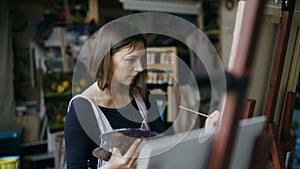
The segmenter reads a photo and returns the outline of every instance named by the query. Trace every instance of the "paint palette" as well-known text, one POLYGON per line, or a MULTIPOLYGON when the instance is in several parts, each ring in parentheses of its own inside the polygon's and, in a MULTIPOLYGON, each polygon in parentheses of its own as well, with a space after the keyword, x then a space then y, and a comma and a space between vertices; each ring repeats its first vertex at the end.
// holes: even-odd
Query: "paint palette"
POLYGON ((145 139, 145 140, 153 138, 159 136, 157 132, 145 130, 138 128, 123 128, 121 129, 117 129, 100 135, 100 138, 102 142, 102 147, 100 147, 94 150, 93 153, 94 156, 103 160, 109 160, 111 153, 110 153, 113 147, 117 147, 121 150, 122 154, 125 154, 133 142, 138 138, 145 139))

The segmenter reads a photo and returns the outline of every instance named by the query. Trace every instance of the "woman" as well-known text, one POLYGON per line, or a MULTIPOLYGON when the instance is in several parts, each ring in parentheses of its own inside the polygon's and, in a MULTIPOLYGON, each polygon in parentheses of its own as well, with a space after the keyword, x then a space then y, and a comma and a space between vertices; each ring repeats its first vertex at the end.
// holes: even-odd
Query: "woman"
MULTIPOLYGON (((166 130, 161 120, 154 100, 150 98, 150 94, 145 87, 145 72, 144 72, 146 56, 146 41, 139 31, 130 25, 122 22, 115 21, 107 24, 100 29, 95 39, 94 50, 90 63, 90 70, 95 80, 93 84, 81 94, 72 98, 69 105, 64 131, 65 131, 66 155, 67 165, 68 169, 83 168, 97 168, 97 159, 92 155, 92 151, 101 144, 98 137, 100 133, 107 132, 114 129, 125 128, 140 128, 155 131, 160 133, 166 130)), ((119 149, 114 148, 110 159, 107 163, 103 161, 99 161, 98 167, 103 168, 136 168, 138 152, 142 141, 138 138, 132 145, 123 157, 119 149)))

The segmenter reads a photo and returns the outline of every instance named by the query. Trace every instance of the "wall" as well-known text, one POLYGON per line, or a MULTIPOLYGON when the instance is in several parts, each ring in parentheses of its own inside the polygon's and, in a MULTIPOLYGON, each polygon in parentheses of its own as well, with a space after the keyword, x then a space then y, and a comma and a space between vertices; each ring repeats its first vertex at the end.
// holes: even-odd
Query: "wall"
MULTIPOLYGON (((264 114, 265 107, 269 86, 270 79, 275 52, 279 33, 280 25, 280 21, 281 11, 280 7, 272 6, 266 6, 265 10, 265 14, 262 23, 261 35, 256 35, 260 37, 259 38, 257 46, 257 50, 255 54, 255 59, 253 65, 251 80, 247 94, 247 98, 250 98, 256 100, 255 111, 255 115, 264 114)), ((296 51, 297 47, 296 43, 299 43, 299 35, 300 15, 299 11, 295 11, 294 14, 293 21, 290 33, 282 74, 276 107, 275 112, 274 120, 279 127, 284 113, 285 101, 287 92, 291 91, 295 91, 295 86, 298 78, 299 66, 299 52, 296 51)))
POLYGON ((253 66, 251 78, 247 95, 247 98, 256 100, 255 110, 255 114, 258 115, 259 114, 263 114, 265 103, 267 88, 269 83, 269 79, 271 68, 273 61, 274 50, 276 46, 275 42, 276 42, 277 33, 278 29, 278 26, 270 23, 263 22, 260 35, 256 35, 259 36, 257 47, 257 50, 255 54, 255 59, 253 63, 253 66))
POLYGON ((19 48, 28 48, 30 39, 36 31, 35 26, 37 23, 36 21, 38 20, 37 16, 41 17, 43 15, 37 15, 41 9, 37 5, 17 4, 11 4, 5 0, 0 2, 1 22, 0 32, 1 36, 0 41, 0 78, 3 80, 0 84, 0 131, 16 130, 20 130, 20 126, 15 122, 15 109, 16 105, 14 93, 14 79, 16 78, 14 72, 14 68, 19 69, 19 68, 14 66, 13 47, 13 43, 19 48), (28 20, 27 26, 24 30, 17 32, 12 32, 11 28, 11 24, 18 22, 17 18, 18 19, 25 16, 19 16, 11 20, 9 20, 11 16, 9 15, 10 9, 16 9, 16 8, 24 10, 28 20))
POLYGON ((8 4, 6 0, 0 2, 0 11, 1 15, 0 22, 2 26, 0 28, 0 32, 1 36, 0 41, 0 77, 2 81, 0 84, 0 94, 1 92, 0 99, 0 132, 3 131, 15 130, 19 128, 17 124, 14 123, 14 115, 15 105, 13 85, 13 64, 11 40, 11 34, 9 30, 9 19, 8 21, 9 15, 8 4))
POLYGON ((225 1, 221 1, 220 8, 219 13, 220 11, 220 54, 219 54, 222 60, 223 65, 226 70, 228 67, 229 60, 231 49, 231 44, 233 37, 234 26, 236 13, 237 9, 237 4, 234 0, 234 5, 232 9, 227 9, 225 4, 226 2, 225 1))
POLYGON ((20 16, 18 17, 22 17, 28 21, 25 29, 17 32, 14 32, 15 44, 18 48, 28 48, 30 39, 32 39, 35 35, 37 31, 37 26, 39 23, 39 22, 43 20, 43 14, 44 10, 43 6, 39 4, 25 3, 11 3, 10 6, 11 9, 16 9, 20 10, 24 12, 24 16, 20 16))

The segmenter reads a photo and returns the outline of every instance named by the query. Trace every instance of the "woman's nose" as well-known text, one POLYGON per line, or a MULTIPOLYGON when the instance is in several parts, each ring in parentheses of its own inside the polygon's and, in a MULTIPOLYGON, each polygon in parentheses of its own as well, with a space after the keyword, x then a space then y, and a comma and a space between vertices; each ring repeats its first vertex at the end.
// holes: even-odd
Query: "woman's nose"
POLYGON ((141 61, 137 61, 137 62, 134 68, 134 71, 136 71, 140 72, 144 70, 143 65, 141 61))
POLYGON ((136 67, 135 66, 134 71, 141 72, 143 71, 143 68, 141 67, 136 67))

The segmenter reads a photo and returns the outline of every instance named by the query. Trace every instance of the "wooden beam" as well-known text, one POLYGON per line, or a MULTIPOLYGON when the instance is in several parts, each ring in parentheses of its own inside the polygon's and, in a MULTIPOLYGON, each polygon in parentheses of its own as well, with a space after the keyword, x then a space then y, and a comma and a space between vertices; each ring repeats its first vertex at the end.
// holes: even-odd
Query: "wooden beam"
MULTIPOLYGON (((221 120, 220 125, 215 137, 213 145, 208 168, 211 169, 228 169, 230 160, 232 154, 232 150, 237 130, 237 126, 239 121, 241 117, 241 112, 243 112, 243 105, 244 101, 245 91, 239 91, 233 90, 227 92, 225 105, 221 120)), ((241 24, 241 30, 239 38, 239 41, 232 69, 228 71, 238 78, 248 78, 251 73, 251 68, 254 57, 254 52, 256 47, 260 25, 261 19, 263 12, 264 4, 265 0, 248 0, 246 3, 242 23, 235 23, 237 24, 241 24)))
MULTIPOLYGON (((278 96, 282 74, 285 58, 288 42, 290 29, 292 22, 293 14, 293 10, 288 9, 290 10, 283 10, 282 13, 282 17, 280 23, 280 31, 279 36, 277 42, 276 50, 274 58, 273 63, 270 82, 268 90, 266 106, 265 107, 264 114, 266 115, 267 119, 266 123, 265 128, 268 129, 269 123, 273 122, 278 96)), ((283 3, 284 5, 284 2, 289 0, 284 0, 283 3)))
POLYGON ((256 140, 255 147, 252 154, 252 157, 249 169, 263 169, 267 168, 267 164, 269 157, 269 153, 271 146, 272 140, 270 136, 264 133, 265 134, 260 135, 256 140))
POLYGON ((284 158, 284 157, 281 146, 279 139, 277 130, 275 122, 271 122, 273 123, 269 123, 269 127, 268 134, 271 136, 272 140, 272 149, 271 154, 272 152, 272 157, 275 169, 285 169, 284 158))
POLYGON ((293 114, 295 106, 296 96, 295 92, 288 92, 286 100, 284 113, 282 125, 281 136, 280 134, 281 141, 285 141, 290 139, 290 133, 292 125, 292 122, 293 114))
POLYGON ((89 0, 89 17, 90 19, 94 19, 96 24, 99 24, 99 13, 98 8, 99 10, 98 4, 98 0, 89 0))
POLYGON ((256 101, 252 99, 247 99, 245 104, 245 108, 243 116, 243 119, 245 119, 253 117, 255 107, 256 101))

